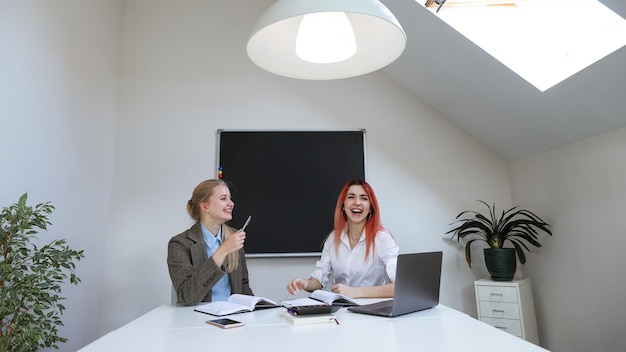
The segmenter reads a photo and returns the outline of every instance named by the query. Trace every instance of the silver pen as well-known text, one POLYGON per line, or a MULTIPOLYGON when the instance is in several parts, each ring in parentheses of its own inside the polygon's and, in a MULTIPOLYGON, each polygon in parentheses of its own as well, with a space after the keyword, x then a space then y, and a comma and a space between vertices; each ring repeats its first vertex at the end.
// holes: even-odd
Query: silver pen
POLYGON ((241 229, 242 231, 245 230, 245 229, 249 223, 251 219, 251 214, 247 219, 242 228, 241 229))

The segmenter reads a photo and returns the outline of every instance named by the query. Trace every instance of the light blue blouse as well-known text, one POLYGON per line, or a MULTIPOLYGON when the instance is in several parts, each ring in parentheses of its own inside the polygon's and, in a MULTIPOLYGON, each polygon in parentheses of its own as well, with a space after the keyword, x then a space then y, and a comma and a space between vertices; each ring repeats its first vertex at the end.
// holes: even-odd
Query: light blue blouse
MULTIPOLYGON (((228 274, 225 274, 213 287, 211 293, 212 301, 226 301, 231 294, 231 289, 228 274)), ((217 235, 212 234, 202 223, 201 226, 204 240, 207 248, 207 252, 209 259, 220 245, 222 237, 222 228, 220 227, 217 235)))

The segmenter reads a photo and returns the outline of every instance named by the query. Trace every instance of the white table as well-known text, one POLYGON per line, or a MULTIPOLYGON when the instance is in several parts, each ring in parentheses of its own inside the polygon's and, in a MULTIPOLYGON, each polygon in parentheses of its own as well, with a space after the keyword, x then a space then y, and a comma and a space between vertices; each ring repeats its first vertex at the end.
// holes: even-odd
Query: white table
POLYGON ((341 324, 327 323, 291 326, 282 316, 284 307, 228 316, 247 324, 243 327, 223 329, 206 324, 206 320, 215 317, 193 311, 193 307, 163 305, 84 347, 78 352, 129 351, 213 351, 222 350, 232 352, 268 351, 309 352, 324 350, 349 351, 378 351, 382 352, 401 351, 466 351, 497 352, 546 351, 538 346, 494 328, 467 315, 442 305, 437 306, 431 309, 394 318, 385 318, 352 313, 343 308, 334 314, 341 324))

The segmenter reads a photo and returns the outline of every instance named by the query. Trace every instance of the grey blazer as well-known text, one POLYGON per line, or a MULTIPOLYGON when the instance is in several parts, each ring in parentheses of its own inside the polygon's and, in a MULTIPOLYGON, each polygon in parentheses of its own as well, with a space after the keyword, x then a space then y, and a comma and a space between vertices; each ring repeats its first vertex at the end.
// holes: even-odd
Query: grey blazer
MULTIPOLYGON (((201 302, 211 301, 211 288, 227 273, 215 263, 213 259, 208 257, 205 243, 203 237, 200 222, 198 222, 187 230, 171 238, 168 244, 167 264, 171 280, 176 291, 178 303, 185 305, 195 305, 201 302)), ((249 285, 248 273, 243 248, 239 253, 239 265, 235 271, 228 273, 232 293, 254 295, 249 285)))

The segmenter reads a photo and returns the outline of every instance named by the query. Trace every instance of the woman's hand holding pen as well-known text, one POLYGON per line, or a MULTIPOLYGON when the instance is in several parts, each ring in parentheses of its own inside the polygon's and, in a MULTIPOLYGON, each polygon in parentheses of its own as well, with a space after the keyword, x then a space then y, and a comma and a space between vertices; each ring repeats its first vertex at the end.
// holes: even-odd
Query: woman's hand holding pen
POLYGON ((244 230, 238 230, 223 240, 221 244, 212 255, 213 260, 215 261, 218 266, 222 265, 225 258, 229 253, 236 251, 242 248, 245 242, 246 234, 244 230))
POLYGON ((237 231, 231 235, 223 241, 219 248, 223 248, 228 253, 236 251, 243 248, 246 236, 246 232, 242 229, 237 231))
POLYGON ((236 251, 243 248, 246 236, 246 232, 244 231, 251 219, 251 216, 249 216, 242 228, 226 238, 220 246, 220 248, 225 247, 223 248, 229 253, 236 251))
POLYGON ((241 229, 235 232, 229 236, 225 238, 212 256, 214 260, 218 265, 222 265, 223 261, 228 254, 234 252, 243 248, 246 236, 246 232, 244 231, 251 219, 251 216, 249 216, 244 224, 241 229))

